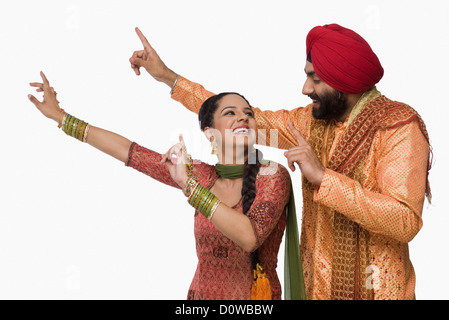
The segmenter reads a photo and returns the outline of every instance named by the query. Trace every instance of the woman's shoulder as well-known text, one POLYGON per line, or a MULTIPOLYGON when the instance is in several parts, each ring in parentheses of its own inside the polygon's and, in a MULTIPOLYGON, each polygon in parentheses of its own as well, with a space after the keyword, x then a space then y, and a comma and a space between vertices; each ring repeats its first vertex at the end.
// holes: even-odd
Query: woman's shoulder
POLYGON ((286 167, 274 161, 268 160, 263 160, 261 166, 259 170, 258 177, 268 179, 278 179, 285 180, 290 182, 290 175, 286 167))

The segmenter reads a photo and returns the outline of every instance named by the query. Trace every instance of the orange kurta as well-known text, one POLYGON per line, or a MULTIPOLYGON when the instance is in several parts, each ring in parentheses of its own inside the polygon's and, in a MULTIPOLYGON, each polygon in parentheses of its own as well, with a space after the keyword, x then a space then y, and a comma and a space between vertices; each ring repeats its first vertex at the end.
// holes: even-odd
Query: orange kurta
MULTIPOLYGON (((333 170, 326 169, 321 186, 315 189, 311 197, 304 196, 301 238, 301 251, 307 295, 308 299, 327 299, 336 298, 333 294, 333 271, 335 244, 334 216, 329 214, 330 210, 335 210, 354 222, 368 232, 369 238, 367 257, 369 264, 363 272, 361 281, 372 291, 371 299, 415 299, 415 273, 409 257, 408 244, 422 227, 421 215, 425 197, 427 172, 429 157, 429 144, 417 120, 394 127, 376 131, 368 152, 363 161, 359 181, 355 180, 333 170)), ((270 141, 270 129, 278 130, 278 148, 288 149, 297 145, 296 139, 287 126, 291 121, 306 139, 310 140, 312 117, 312 105, 303 108, 297 108, 292 110, 264 111, 254 108, 259 129, 266 130, 266 136, 259 136, 259 141, 270 141)), ((172 93, 172 98, 180 102, 191 111, 198 113, 203 101, 214 94, 197 84, 180 77, 172 93)), ((318 155, 326 166, 347 126, 362 109, 381 94, 374 90, 360 100, 345 123, 337 123, 331 127, 335 134, 324 134, 333 138, 328 141, 330 148, 323 149, 323 154, 318 155)), ((348 287, 354 284, 343 284, 348 287)))

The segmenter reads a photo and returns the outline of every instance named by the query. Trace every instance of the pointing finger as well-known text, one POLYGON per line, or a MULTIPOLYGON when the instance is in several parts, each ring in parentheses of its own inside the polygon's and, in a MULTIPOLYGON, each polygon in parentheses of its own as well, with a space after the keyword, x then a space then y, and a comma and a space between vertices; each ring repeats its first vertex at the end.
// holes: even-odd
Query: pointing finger
POLYGON ((135 29, 135 30, 145 49, 152 49, 151 45, 150 44, 146 38, 137 26, 135 29))
POLYGON ((181 133, 179 136, 179 140, 183 148, 184 146, 185 148, 185 142, 183 138, 183 136, 181 133))

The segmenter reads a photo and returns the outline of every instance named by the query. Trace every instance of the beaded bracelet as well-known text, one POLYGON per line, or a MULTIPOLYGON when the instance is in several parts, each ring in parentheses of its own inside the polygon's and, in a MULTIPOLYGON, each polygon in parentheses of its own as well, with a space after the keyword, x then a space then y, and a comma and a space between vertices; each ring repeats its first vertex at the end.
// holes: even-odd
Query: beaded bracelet
POLYGON ((187 197, 189 197, 191 194, 193 190, 197 185, 198 184, 198 180, 194 177, 192 177, 190 176, 187 181, 186 184, 186 185, 183 189, 184 195, 187 197))
POLYGON ((85 142, 87 141, 87 134, 90 128, 89 124, 75 117, 74 117, 67 113, 65 113, 63 117, 62 121, 59 127, 61 127, 64 132, 68 135, 73 137, 80 141, 85 142))

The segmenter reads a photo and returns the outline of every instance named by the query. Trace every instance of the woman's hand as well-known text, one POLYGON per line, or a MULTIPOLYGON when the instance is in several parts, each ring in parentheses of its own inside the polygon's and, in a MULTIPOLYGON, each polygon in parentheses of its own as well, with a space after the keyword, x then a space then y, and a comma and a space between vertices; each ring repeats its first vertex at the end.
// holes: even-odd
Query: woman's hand
POLYGON ((165 163, 169 170, 171 176, 174 181, 182 188, 184 188, 188 179, 187 170, 188 159, 185 144, 181 134, 179 137, 180 142, 170 148, 168 152, 162 156, 161 163, 165 163))
POLYGON ((59 103, 56 96, 57 94, 53 87, 51 87, 48 80, 42 71, 40 73, 43 83, 36 82, 30 83, 30 87, 37 87, 36 91, 44 93, 43 97, 43 101, 41 102, 36 98, 33 95, 29 94, 28 97, 32 103, 36 106, 38 110, 48 118, 52 119, 60 123, 64 115, 64 111, 60 108, 59 103))
POLYGON ((157 81, 166 83, 171 88, 176 80, 177 74, 176 74, 166 66, 157 53, 152 47, 146 38, 140 30, 136 28, 136 32, 143 45, 144 50, 135 51, 130 59, 131 67, 137 75, 140 75, 140 67, 144 67, 149 74, 157 81))

